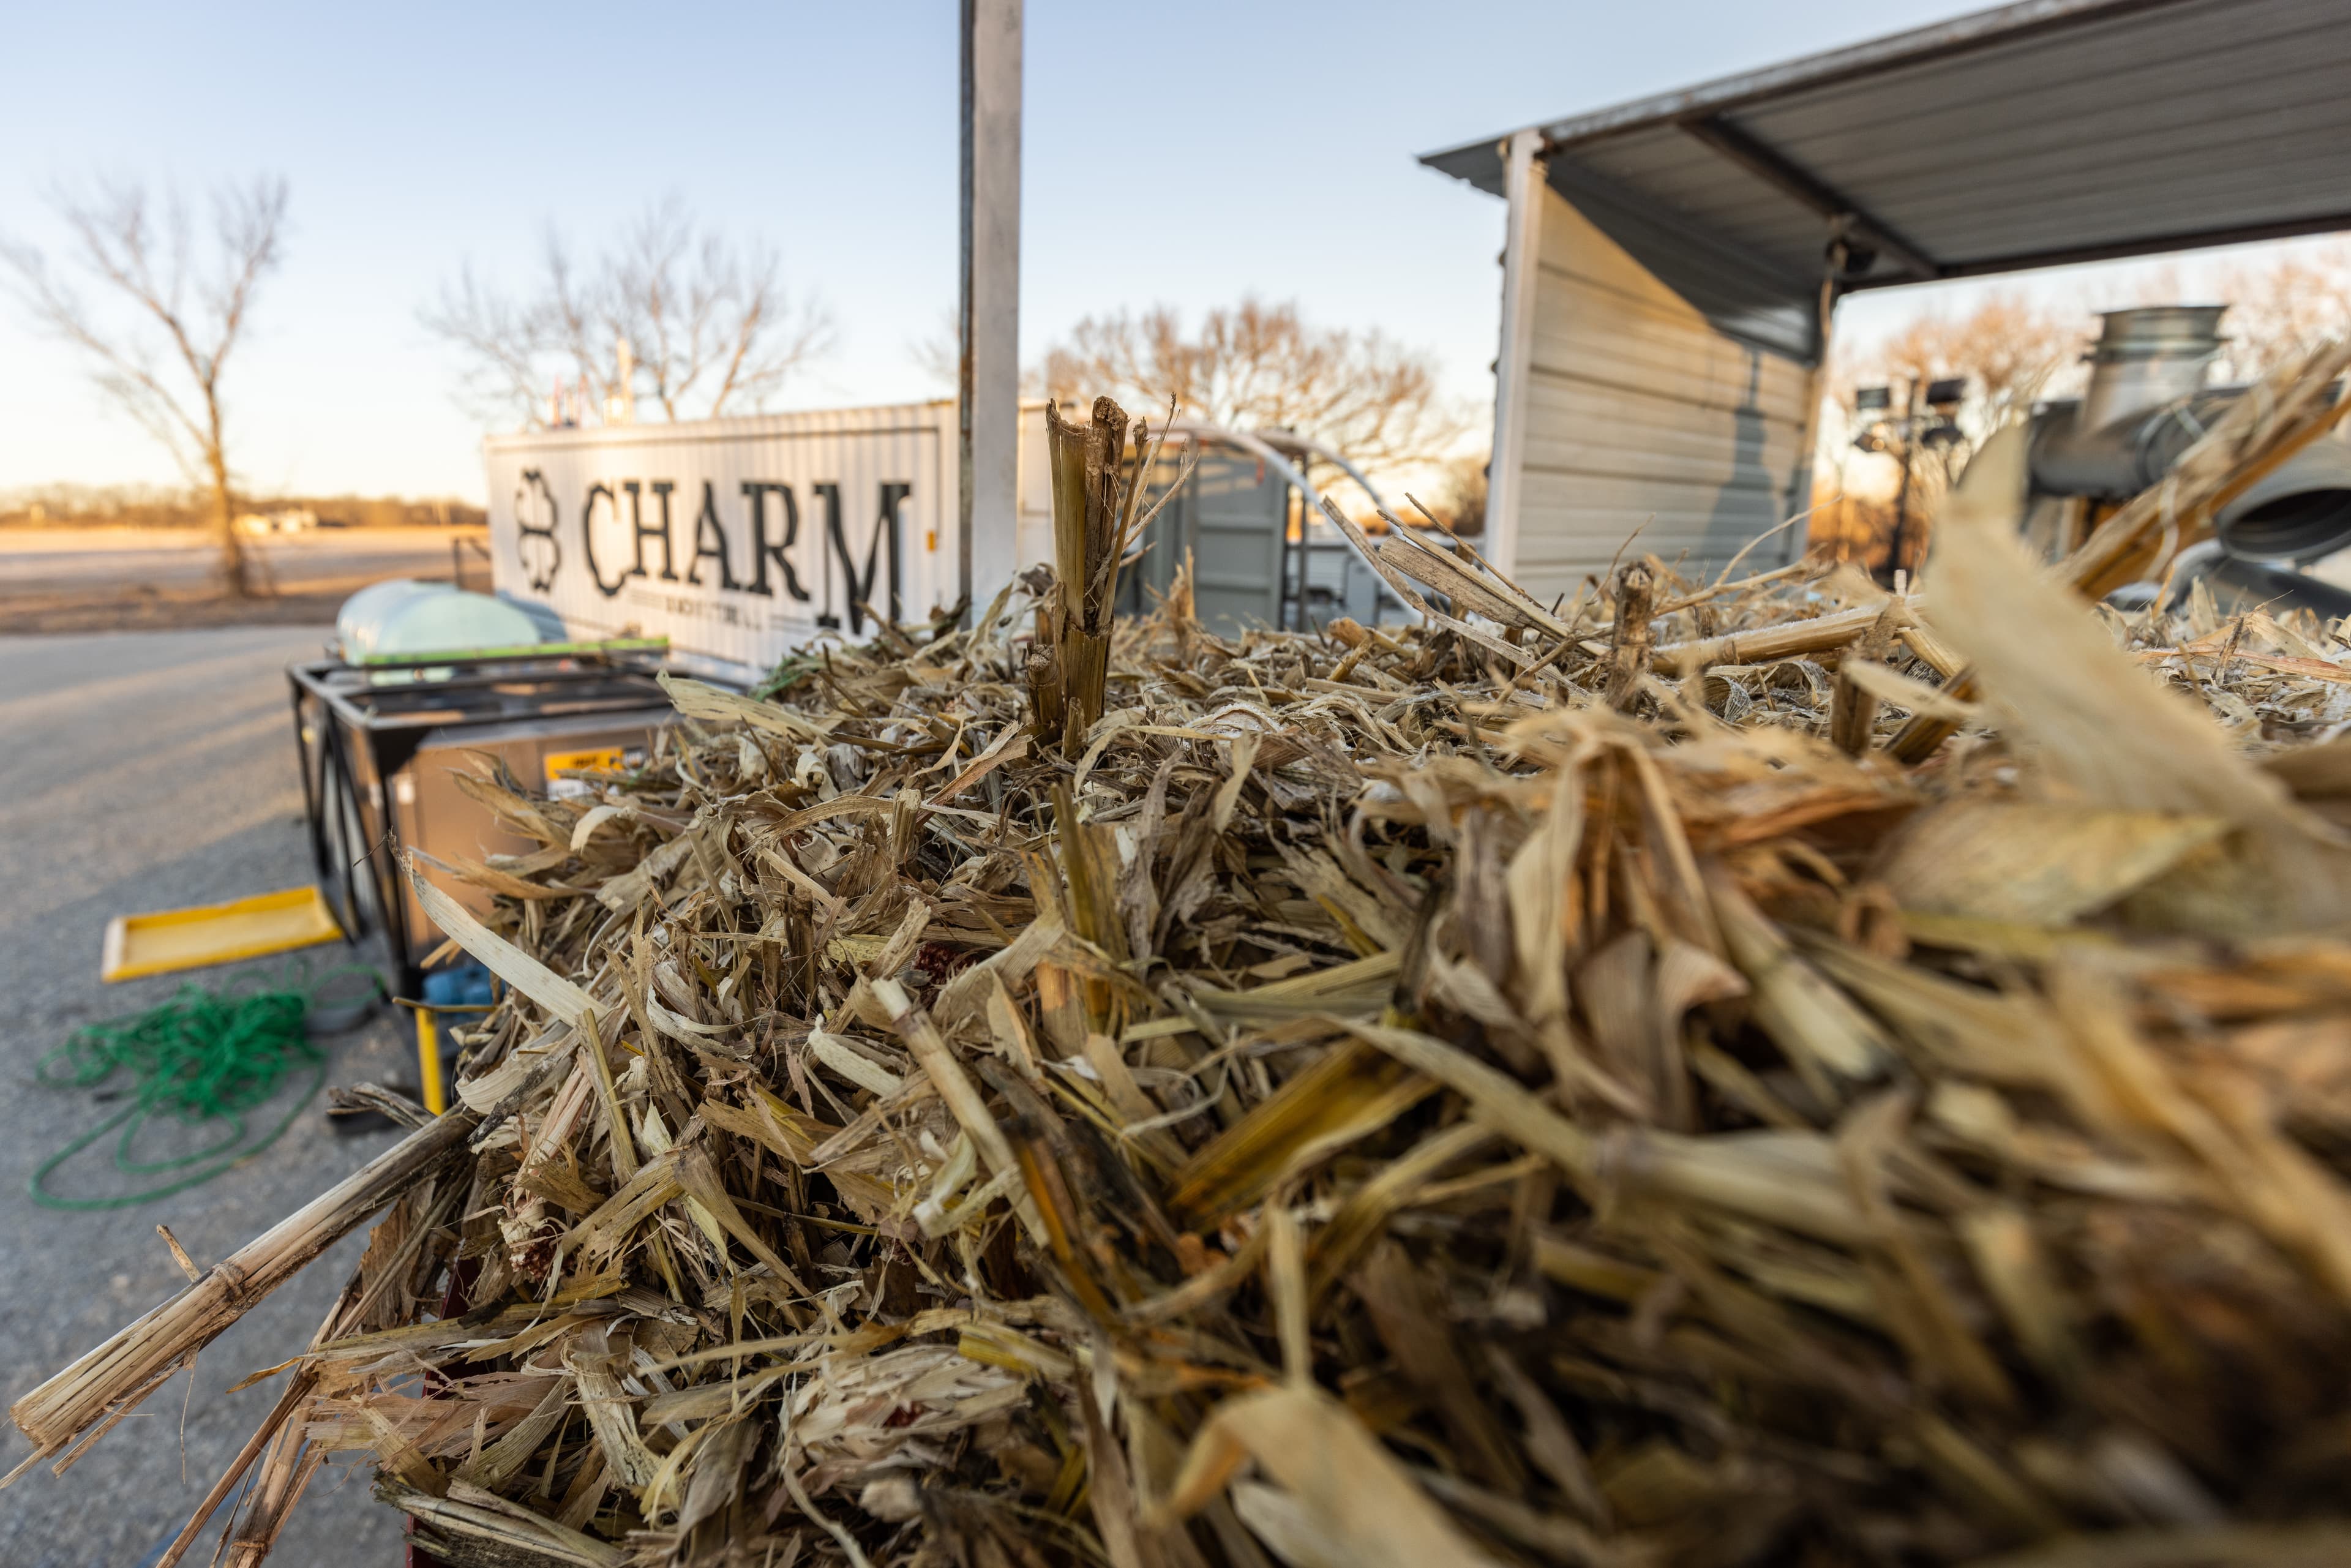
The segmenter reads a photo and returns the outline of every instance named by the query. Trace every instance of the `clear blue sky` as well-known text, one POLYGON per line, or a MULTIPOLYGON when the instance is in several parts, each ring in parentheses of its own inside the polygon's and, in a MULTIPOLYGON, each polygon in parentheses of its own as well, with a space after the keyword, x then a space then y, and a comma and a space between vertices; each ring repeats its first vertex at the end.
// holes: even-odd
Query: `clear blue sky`
MULTIPOLYGON (((519 282, 549 221, 589 240, 672 189, 705 215, 782 246, 789 279, 827 300, 840 326, 839 350, 781 400, 800 408, 936 395, 907 352, 954 303, 956 235, 956 8, 949 0, 823 5, 20 5, 10 10, 8 84, 0 104, 0 232, 53 244, 42 190, 101 171, 199 188, 220 178, 282 172, 292 185, 291 239, 231 389, 235 458, 256 490, 480 495, 479 428, 452 400, 453 364, 417 325, 417 310, 463 262, 519 282)), ((1866 5, 1703 0, 1102 5, 1029 0, 1024 213, 1024 359, 1087 313, 1162 302, 1194 311, 1248 293, 1299 300, 1314 320, 1378 327, 1437 354, 1457 396, 1489 402, 1502 205, 1414 162, 1433 148, 1980 8, 1969 0, 1880 0, 1866 5), (1099 149, 1129 148, 1143 188, 1104 198, 1099 149)), ((146 434, 107 409, 77 361, 0 305, 0 486, 171 480, 173 470, 146 434)))

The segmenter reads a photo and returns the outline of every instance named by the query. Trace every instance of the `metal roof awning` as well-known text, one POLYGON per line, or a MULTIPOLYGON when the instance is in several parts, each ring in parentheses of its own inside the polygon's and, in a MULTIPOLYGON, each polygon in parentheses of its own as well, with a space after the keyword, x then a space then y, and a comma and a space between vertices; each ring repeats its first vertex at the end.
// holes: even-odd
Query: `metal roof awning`
MULTIPOLYGON (((2339 0, 2027 0, 1993 10, 1540 127, 1551 185, 1656 274, 1722 321, 1782 322, 1817 305, 1829 244, 1841 237, 1848 249, 1840 287, 1878 287, 2351 228, 2351 30, 2339 0)), ((1498 194, 1503 189, 1500 138, 1426 155, 1421 162, 1498 194)))

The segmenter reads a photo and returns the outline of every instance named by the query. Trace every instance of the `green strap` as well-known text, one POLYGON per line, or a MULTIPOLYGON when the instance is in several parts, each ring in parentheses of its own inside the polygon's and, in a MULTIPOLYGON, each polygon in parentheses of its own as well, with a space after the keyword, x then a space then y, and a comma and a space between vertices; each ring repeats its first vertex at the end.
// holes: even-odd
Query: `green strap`
POLYGON ((79 1211, 113 1209, 161 1198, 200 1185, 266 1149, 286 1131, 323 1085, 328 1060, 303 1028, 317 988, 344 974, 374 972, 362 966, 344 966, 308 985, 289 977, 271 987, 256 971, 236 977, 219 994, 191 983, 156 1009, 83 1027, 39 1060, 35 1075, 41 1085, 62 1089, 97 1089, 121 1072, 129 1077, 128 1104, 44 1160, 29 1182, 30 1197, 44 1207, 79 1211), (57 1167, 119 1127, 113 1165, 128 1176, 183 1173, 161 1186, 118 1196, 75 1199, 49 1192, 46 1181, 57 1167), (225 1122, 225 1135, 192 1154, 151 1162, 135 1157, 136 1145, 150 1119, 166 1114, 190 1125, 225 1122), (246 1116, 273 1099, 288 1075, 307 1070, 309 1081, 291 1107, 264 1135, 249 1138, 246 1116))

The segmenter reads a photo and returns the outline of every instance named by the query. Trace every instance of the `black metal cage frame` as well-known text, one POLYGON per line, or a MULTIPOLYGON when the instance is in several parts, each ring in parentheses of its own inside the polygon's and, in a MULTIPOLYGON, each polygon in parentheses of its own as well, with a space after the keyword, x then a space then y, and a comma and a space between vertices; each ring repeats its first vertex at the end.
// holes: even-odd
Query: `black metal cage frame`
POLYGON ((486 727, 528 719, 622 713, 667 705, 656 679, 663 664, 657 653, 630 651, 540 655, 435 656, 355 664, 332 657, 297 662, 287 669, 313 870, 322 893, 353 946, 381 929, 401 996, 421 995, 423 971, 400 886, 398 820, 384 795, 385 782, 406 766, 434 731, 486 727))

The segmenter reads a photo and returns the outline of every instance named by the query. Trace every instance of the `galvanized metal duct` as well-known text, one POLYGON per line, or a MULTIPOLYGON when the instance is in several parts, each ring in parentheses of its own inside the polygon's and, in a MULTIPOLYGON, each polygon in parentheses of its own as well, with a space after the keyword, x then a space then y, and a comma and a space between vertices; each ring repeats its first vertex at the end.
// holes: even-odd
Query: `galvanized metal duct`
MULTIPOLYGON (((2217 554, 2213 560, 2191 575, 2209 586, 2224 612, 2283 606, 2310 610, 2326 622, 2351 616, 2351 591, 2305 573, 2254 560, 2217 554)), ((2184 563, 2179 578, 2191 579, 2188 563, 2184 563)), ((2189 591, 2185 580, 2176 592, 2181 598, 2189 591)))
MULTIPOLYGON (((2034 418, 2032 433, 2031 473, 2037 494, 2120 500, 2156 485, 2245 388, 2204 389, 2204 376, 2220 350, 2221 306, 2174 307, 2105 312, 2102 336, 2092 354, 2091 384, 2081 402, 2053 404, 2034 418)), ((2215 519, 2215 534, 2224 551, 2241 559, 2308 562, 2351 546, 2351 444, 2327 438, 2311 444, 2223 509, 2215 519)))

